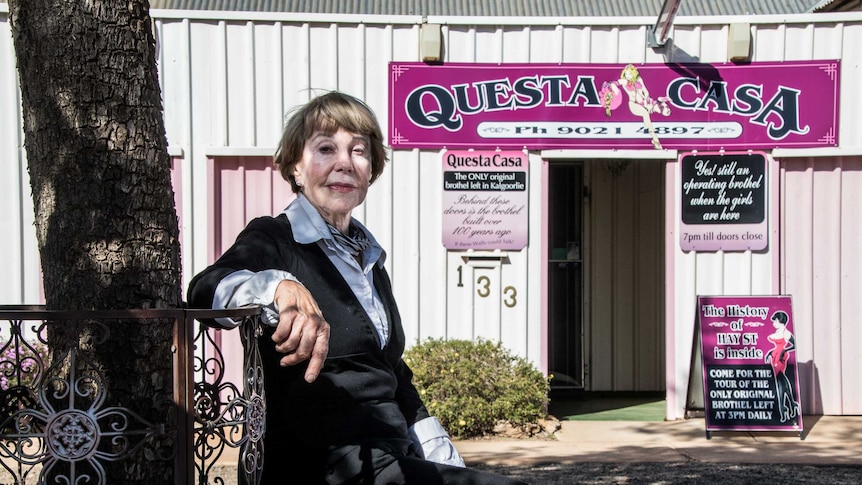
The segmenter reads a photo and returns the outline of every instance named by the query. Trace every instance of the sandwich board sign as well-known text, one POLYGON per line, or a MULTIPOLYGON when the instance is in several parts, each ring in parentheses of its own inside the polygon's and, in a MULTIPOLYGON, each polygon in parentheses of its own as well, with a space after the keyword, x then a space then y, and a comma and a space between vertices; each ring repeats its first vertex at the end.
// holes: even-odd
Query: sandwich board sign
POLYGON ((701 346, 705 418, 707 435, 717 430, 762 431, 783 431, 798 432, 802 438, 803 423, 799 392, 794 322, 790 295, 771 296, 699 296, 697 307, 701 346))

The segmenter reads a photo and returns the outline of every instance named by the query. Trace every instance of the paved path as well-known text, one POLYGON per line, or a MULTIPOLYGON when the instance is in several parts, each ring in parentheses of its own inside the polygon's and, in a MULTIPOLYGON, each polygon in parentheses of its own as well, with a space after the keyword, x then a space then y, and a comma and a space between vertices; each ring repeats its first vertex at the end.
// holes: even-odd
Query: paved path
MULTIPOLYGON (((783 432, 715 432, 707 440, 704 419, 656 422, 608 421, 564 421, 554 440, 459 440, 454 443, 469 466, 516 476, 533 485, 554 485, 622 483, 685 483, 713 485, 717 483, 827 483, 831 485, 858 485, 862 480, 862 416, 812 416, 804 418, 804 440, 798 434, 783 432), (792 467, 773 466, 785 463, 797 465, 792 467)), ((236 450, 228 448, 209 477, 222 476, 225 485, 236 485, 236 450)))
POLYGON ((588 421, 563 421, 555 440, 461 440, 454 443, 468 464, 479 464, 521 466, 548 463, 603 462, 676 462, 697 461, 709 463, 786 463, 805 464, 862 465, 862 416, 810 416, 804 418, 803 440, 798 434, 783 432, 713 432, 710 439, 706 438, 705 425, 703 418, 660 422, 588 421))

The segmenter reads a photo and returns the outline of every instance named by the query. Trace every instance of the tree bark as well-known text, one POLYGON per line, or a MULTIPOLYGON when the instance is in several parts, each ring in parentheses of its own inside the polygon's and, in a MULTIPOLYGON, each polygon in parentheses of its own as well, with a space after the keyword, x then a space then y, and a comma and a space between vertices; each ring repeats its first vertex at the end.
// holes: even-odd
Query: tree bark
MULTIPOLYGON (((46 304, 49 310, 87 310, 178 307, 181 302, 181 275, 178 234, 155 56, 155 46, 147 0, 9 0, 10 22, 17 58, 22 97, 25 143, 29 169, 46 304)), ((101 345, 86 342, 75 325, 54 325, 49 336, 54 353, 83 345, 106 376, 110 405, 124 406, 153 423, 164 422, 171 395, 171 327, 165 321, 150 325, 112 324, 108 341, 101 345)), ((173 462, 139 458, 130 463, 108 464, 107 483, 170 483, 173 462)))

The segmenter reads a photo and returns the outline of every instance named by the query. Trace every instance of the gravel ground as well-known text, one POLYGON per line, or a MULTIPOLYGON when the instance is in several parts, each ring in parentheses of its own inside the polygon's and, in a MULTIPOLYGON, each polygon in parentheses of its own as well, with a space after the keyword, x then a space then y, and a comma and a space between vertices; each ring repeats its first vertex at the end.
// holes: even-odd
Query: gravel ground
POLYGON ((759 485, 768 483, 787 484, 817 484, 856 485, 862 483, 862 466, 836 466, 769 464, 736 464, 693 462, 677 463, 597 463, 551 464, 535 466, 516 466, 510 467, 482 465, 474 465, 475 468, 519 478, 532 485, 611 484, 715 484, 731 483, 735 485, 759 485))

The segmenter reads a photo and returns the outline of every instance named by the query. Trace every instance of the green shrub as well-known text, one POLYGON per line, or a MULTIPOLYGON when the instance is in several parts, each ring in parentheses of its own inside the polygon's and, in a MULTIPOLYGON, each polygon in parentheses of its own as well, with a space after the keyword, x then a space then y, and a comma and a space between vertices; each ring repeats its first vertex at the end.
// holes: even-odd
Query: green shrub
POLYGON ((501 421, 520 427, 537 424, 539 420, 546 417, 549 388, 549 381, 528 362, 522 358, 511 355, 501 344, 482 339, 476 341, 428 339, 405 351, 404 359, 414 374, 414 383, 432 415, 436 416, 453 437, 466 438, 491 434, 496 424, 501 421))

